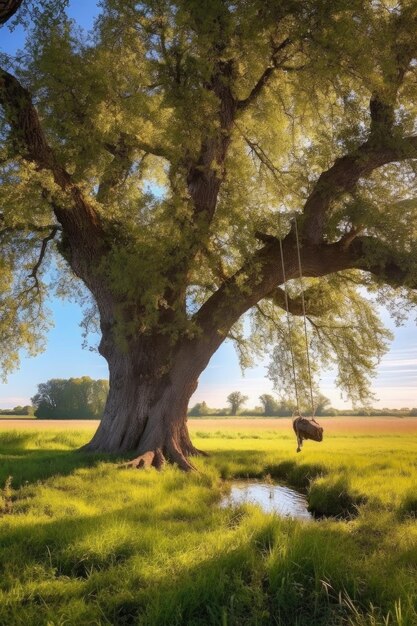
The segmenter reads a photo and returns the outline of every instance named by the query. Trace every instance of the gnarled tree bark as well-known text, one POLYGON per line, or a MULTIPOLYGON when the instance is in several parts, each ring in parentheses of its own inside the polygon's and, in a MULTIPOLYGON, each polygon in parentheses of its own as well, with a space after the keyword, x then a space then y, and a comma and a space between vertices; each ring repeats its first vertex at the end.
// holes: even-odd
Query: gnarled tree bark
POLYGON ((183 341, 176 347, 167 347, 161 337, 139 339, 133 348, 122 351, 110 337, 103 337, 100 346, 100 352, 108 360, 110 375, 110 388, 103 418, 94 437, 84 450, 117 453, 134 452, 137 456, 128 466, 140 467, 152 465, 159 468, 166 460, 177 463, 184 470, 193 469, 188 457, 204 454, 193 446, 187 429, 187 409, 190 398, 196 389, 199 377, 219 343, 207 341, 205 337, 196 341, 183 341))

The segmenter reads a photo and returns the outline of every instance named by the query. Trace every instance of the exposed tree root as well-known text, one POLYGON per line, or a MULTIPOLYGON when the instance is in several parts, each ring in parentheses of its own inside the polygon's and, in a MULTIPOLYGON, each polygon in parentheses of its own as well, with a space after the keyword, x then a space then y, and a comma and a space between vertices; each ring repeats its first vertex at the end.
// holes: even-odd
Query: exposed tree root
POLYGON ((193 446, 187 448, 187 456, 198 457, 206 457, 206 458, 210 456, 208 453, 202 450, 198 449, 193 446))
POLYGON ((209 457, 208 453, 198 449, 194 446, 189 436, 188 430, 185 426, 182 431, 179 437, 173 440, 179 442, 176 446, 177 449, 180 448, 183 455, 187 457, 200 457, 198 456, 209 457))
MULTIPOLYGON (((148 451, 125 463, 120 464, 119 468, 125 469, 129 468, 140 469, 144 469, 154 467, 159 470, 166 462, 170 462, 176 465, 182 470, 187 472, 198 471, 196 467, 188 460, 186 455, 175 445, 171 445, 163 452, 159 448, 154 451, 148 451)), ((204 452, 195 449, 191 456, 205 456, 204 452)))
POLYGON ((152 466, 157 452, 148 451, 132 460, 128 462, 119 465, 120 468, 133 468, 135 469, 148 468, 152 466))
POLYGON ((182 470, 187 472, 194 471, 198 471, 196 467, 190 463, 186 457, 183 453, 178 447, 174 445, 175 446, 170 446, 167 455, 169 460, 170 460, 175 464, 182 470))

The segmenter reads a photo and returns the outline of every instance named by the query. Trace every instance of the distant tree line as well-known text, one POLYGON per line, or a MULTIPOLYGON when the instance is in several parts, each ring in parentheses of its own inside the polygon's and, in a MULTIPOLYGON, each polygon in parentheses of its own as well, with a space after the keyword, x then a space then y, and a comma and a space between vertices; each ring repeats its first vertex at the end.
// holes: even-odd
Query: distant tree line
POLYGON ((18 416, 27 415, 33 415, 34 411, 33 406, 30 405, 20 406, 21 405, 17 406, 12 409, 0 409, 0 415, 9 415, 13 416, 20 415, 18 416))
MULTIPOLYGON (((189 410, 188 415, 195 417, 208 415, 219 416, 233 416, 238 415, 247 416, 256 415, 254 416, 283 417, 292 416, 295 411, 295 405, 293 401, 283 398, 278 399, 270 394, 264 394, 259 397, 261 405, 250 409, 242 409, 249 398, 238 391, 233 391, 227 398, 228 407, 219 409, 211 408, 204 401, 195 405, 189 410)), ((332 415, 338 412, 330 406, 330 401, 324 395, 318 395, 315 399, 315 415, 332 415)), ((303 406, 303 412, 308 412, 308 408, 303 406)))
POLYGON ((103 413, 109 386, 107 380, 94 380, 87 376, 79 378, 61 379, 52 379, 38 385, 38 393, 31 399, 35 410, 34 415, 39 418, 52 419, 100 419, 103 413))
MULTIPOLYGON (((196 404, 189 410, 188 415, 192 417, 215 416, 233 416, 237 415, 246 416, 287 417, 293 416, 295 412, 295 405, 294 401, 283 398, 278 399, 270 394, 263 394, 259 397, 260 405, 250 409, 242 409, 248 398, 238 391, 230 393, 227 399, 228 407, 218 409, 209 407, 205 401, 196 404)), ((330 400, 321 394, 319 394, 314 398, 315 410, 315 416, 335 416, 339 415, 366 416, 391 416, 400 417, 413 416, 417 417, 417 408, 411 408, 392 409, 388 408, 378 409, 370 407, 365 407, 348 410, 344 409, 340 410, 336 409, 330 405, 330 400)), ((302 407, 302 413, 306 415, 311 414, 310 407, 302 407)))
POLYGON ((379 409, 371 407, 363 407, 358 409, 346 410, 336 410, 335 415, 370 416, 375 416, 373 417, 382 416, 405 417, 409 416, 412 417, 417 417, 417 407, 410 408, 404 407, 399 409, 385 408, 379 409))

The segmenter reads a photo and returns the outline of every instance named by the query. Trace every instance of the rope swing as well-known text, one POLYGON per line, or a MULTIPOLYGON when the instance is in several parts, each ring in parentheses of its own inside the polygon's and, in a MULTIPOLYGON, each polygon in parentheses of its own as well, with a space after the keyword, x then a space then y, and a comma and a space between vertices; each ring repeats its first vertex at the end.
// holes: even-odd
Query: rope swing
POLYGON ((292 326, 291 317, 289 309, 289 302, 282 239, 279 240, 282 274, 284 286, 284 295, 286 315, 289 337, 289 343, 297 413, 293 420, 293 427, 297 440, 297 452, 301 451, 304 439, 308 439, 320 442, 323 440, 323 429, 314 418, 315 411, 313 395, 313 388, 309 347, 303 283, 301 256, 298 230, 297 219, 295 215, 294 220, 296 243, 298 266, 300 284, 305 346, 311 407, 311 417, 306 417, 302 416, 301 411, 299 390, 297 379, 295 364, 294 350, 292 338, 292 326))

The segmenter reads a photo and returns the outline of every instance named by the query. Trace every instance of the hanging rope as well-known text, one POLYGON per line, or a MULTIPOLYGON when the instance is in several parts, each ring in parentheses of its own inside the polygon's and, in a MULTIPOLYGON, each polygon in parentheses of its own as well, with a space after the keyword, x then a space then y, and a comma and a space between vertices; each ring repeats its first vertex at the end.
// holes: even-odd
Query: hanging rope
POLYGON ((288 296, 286 275, 284 259, 282 240, 283 239, 279 238, 279 242, 281 262, 282 274, 284 286, 284 294, 286 314, 287 323, 289 335, 289 342, 293 375, 295 395, 298 415, 301 415, 296 372, 295 365, 294 351, 292 341, 292 328, 288 300, 288 296))
POLYGON ((308 371, 309 381, 310 399, 311 403, 312 417, 314 417, 315 410, 313 396, 313 389, 311 368, 309 351, 309 347, 307 327, 304 292, 303 284, 303 280, 300 248, 298 230, 297 220, 296 216, 294 220, 295 228, 296 242, 299 274, 301 291, 301 297, 303 317, 304 335, 306 350, 307 365, 308 371))
POLYGON ((300 409, 300 401, 298 388, 293 344, 292 337, 292 327, 289 309, 289 301, 283 249, 282 239, 279 237, 279 243, 282 273, 282 278, 284 285, 285 308, 289 335, 289 343, 296 401, 298 415, 293 421, 293 427, 297 440, 297 452, 301 452, 303 440, 308 439, 320 442, 323 440, 323 429, 314 418, 315 408, 314 410, 313 388, 307 329, 303 279, 300 246, 297 221, 296 215, 294 219, 296 242, 298 267, 301 292, 301 297, 304 331, 304 335, 309 383, 311 406, 311 418, 302 417, 300 409))
MULTIPOLYGON (((297 219, 295 216, 294 220, 296 241, 298 268, 301 291, 301 298, 303 318, 304 336, 306 355, 308 374, 308 379, 311 407, 311 414, 313 420, 315 412, 313 393, 313 387, 307 327, 307 319, 305 305, 303 277, 302 270, 301 255, 297 219)), ((286 315, 289 337, 289 343, 296 401, 298 415, 301 416, 300 401, 295 364, 295 360, 292 336, 292 329, 291 318, 289 310, 289 304, 287 283, 282 240, 280 237, 279 242, 281 262, 282 274, 284 286, 284 295, 286 315)))

